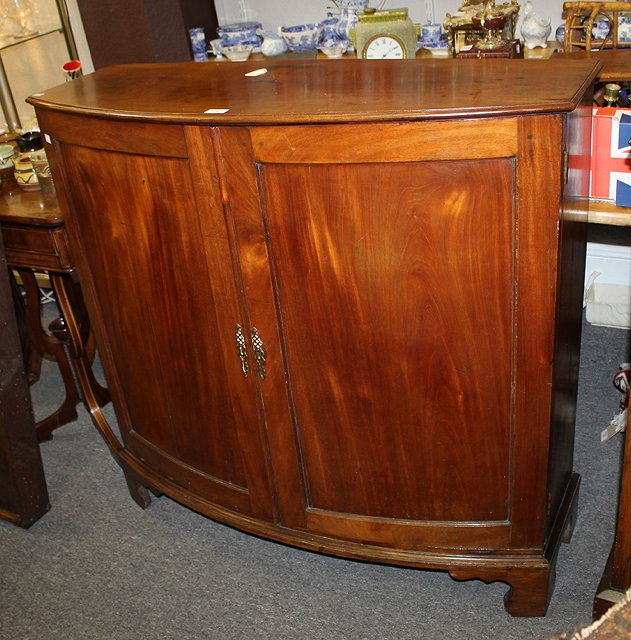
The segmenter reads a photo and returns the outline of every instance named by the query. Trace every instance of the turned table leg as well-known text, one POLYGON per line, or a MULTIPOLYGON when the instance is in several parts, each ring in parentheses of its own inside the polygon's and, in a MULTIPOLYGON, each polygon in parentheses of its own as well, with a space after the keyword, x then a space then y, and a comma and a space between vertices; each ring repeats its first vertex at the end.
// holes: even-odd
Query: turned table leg
POLYGON ((41 319, 42 309, 39 289, 34 272, 30 269, 18 268, 25 294, 24 303, 25 317, 28 330, 28 339, 33 350, 41 356, 48 356, 55 360, 61 375, 65 393, 64 399, 56 411, 36 423, 37 439, 41 441, 50 439, 54 430, 78 418, 76 407, 84 398, 85 390, 88 386, 100 407, 109 402, 109 391, 95 379, 92 367, 95 351, 88 318, 79 288, 66 273, 49 273, 50 282, 56 298, 60 316, 49 324, 49 331, 44 330, 41 319))
POLYGON ((25 310, 29 341, 34 349, 43 356, 49 356, 55 360, 59 369, 64 387, 65 395, 64 400, 55 412, 35 423, 38 441, 50 439, 53 431, 61 426, 77 419, 76 406, 81 400, 78 388, 75 382, 71 364, 64 348, 64 343, 43 328, 41 317, 42 309, 39 289, 34 272, 29 269, 16 269, 20 275, 25 294, 25 310))
POLYGON ((59 329, 59 335, 67 345, 69 352, 69 358, 74 367, 74 371, 78 379, 78 386, 85 398, 86 390, 89 389, 101 408, 110 401, 109 391, 96 380, 93 370, 93 363, 96 351, 87 313, 79 287, 68 274, 56 274, 50 273, 50 278, 60 312, 60 317, 56 322, 59 329))

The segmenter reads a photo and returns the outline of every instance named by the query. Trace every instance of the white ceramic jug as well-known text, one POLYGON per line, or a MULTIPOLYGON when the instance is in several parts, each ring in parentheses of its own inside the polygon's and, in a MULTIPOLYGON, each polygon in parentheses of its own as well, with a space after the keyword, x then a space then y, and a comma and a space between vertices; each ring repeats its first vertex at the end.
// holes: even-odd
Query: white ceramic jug
POLYGON ((261 52, 266 56, 272 56, 279 55, 286 52, 288 47, 282 36, 271 31, 266 31, 258 30, 257 33, 262 39, 261 52))
POLYGON ((521 34, 524 40, 525 46, 529 49, 533 49, 537 47, 547 48, 547 40, 551 32, 550 17, 544 18, 537 17, 531 2, 527 1, 524 6, 524 19, 521 28, 521 34))

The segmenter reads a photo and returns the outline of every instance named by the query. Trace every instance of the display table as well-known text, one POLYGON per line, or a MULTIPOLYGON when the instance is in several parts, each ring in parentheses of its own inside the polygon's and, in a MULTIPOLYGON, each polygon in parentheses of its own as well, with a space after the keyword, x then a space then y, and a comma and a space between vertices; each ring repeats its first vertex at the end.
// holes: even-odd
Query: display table
POLYGON ((613 201, 605 200, 590 199, 582 201, 578 200, 568 204, 567 210, 579 216, 583 215, 587 216, 588 222, 596 224, 603 224, 617 226, 631 226, 631 208, 627 207, 619 207, 613 201))
POLYGON ((7 261, 10 267, 19 274, 25 294, 25 317, 30 356, 26 365, 31 384, 38 379, 41 356, 46 355, 56 360, 63 381, 65 396, 57 410, 36 424, 38 439, 45 440, 51 437, 54 430, 77 418, 76 405, 83 400, 83 389, 88 388, 94 393, 99 407, 108 402, 108 393, 96 380, 92 373, 91 363, 94 356, 94 346, 90 336, 90 326, 80 289, 72 278, 74 263, 68 244, 67 234, 55 194, 44 194, 40 191, 23 191, 10 180, 3 183, 0 198, 0 227, 4 239, 7 261), (37 271, 47 272, 61 316, 48 329, 42 326, 41 296, 36 276, 37 271))
POLYGON ((557 52, 553 57, 567 60, 584 59, 598 61, 603 65, 598 75, 598 82, 606 82, 627 81, 631 80, 631 49, 609 49, 611 50, 589 51, 557 52))
MULTIPOLYGON (((631 49, 609 49, 611 50, 593 51, 554 52, 554 58, 569 60, 583 59, 601 62, 603 65, 598 75, 598 81, 602 83, 611 82, 626 82, 631 81, 631 49)), ((604 224, 620 226, 631 226, 631 207, 617 207, 614 202, 603 200, 592 200, 589 204, 577 205, 578 209, 583 212, 589 208, 589 222, 600 224, 604 224)))
POLYGON ((453 60, 449 61, 268 60, 261 62, 133 65, 107 68, 31 98, 48 147, 66 225, 116 410, 121 440, 101 417, 98 424, 139 505, 149 504, 148 487, 226 524, 269 539, 348 558, 449 571, 453 578, 508 582, 506 609, 513 615, 545 615, 552 586, 558 546, 571 535, 579 478, 571 468, 582 305, 586 216, 563 215, 573 184, 563 182, 564 144, 588 154, 582 123, 591 115, 589 90, 600 66, 590 61, 453 60))

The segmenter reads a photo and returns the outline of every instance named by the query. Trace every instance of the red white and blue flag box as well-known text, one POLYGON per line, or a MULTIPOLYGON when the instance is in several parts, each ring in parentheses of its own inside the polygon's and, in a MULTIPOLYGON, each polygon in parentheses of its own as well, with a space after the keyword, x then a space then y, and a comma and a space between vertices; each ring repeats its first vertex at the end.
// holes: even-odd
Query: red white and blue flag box
POLYGON ((605 107, 593 109, 592 125, 590 197, 594 198, 614 200, 618 206, 631 206, 631 110, 605 107))

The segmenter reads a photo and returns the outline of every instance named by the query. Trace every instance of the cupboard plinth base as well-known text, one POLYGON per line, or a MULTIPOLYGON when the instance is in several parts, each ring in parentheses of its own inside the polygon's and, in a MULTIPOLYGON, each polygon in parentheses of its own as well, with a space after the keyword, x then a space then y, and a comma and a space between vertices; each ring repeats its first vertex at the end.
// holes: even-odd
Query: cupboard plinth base
POLYGON ((580 476, 574 472, 569 481, 550 536, 544 550, 529 550, 511 549, 488 551, 460 549, 408 549, 387 547, 328 537, 301 530, 295 530, 230 510, 190 492, 146 466, 129 449, 123 448, 115 456, 123 469, 130 495, 143 510, 151 504, 151 493, 157 498, 165 495, 203 515, 241 531, 283 544, 345 559, 386 564, 422 570, 447 571, 454 580, 463 581, 477 579, 487 583, 504 582, 510 586, 504 597, 505 610, 513 617, 545 617, 554 586, 556 557, 560 543, 569 541, 576 516, 580 476))

